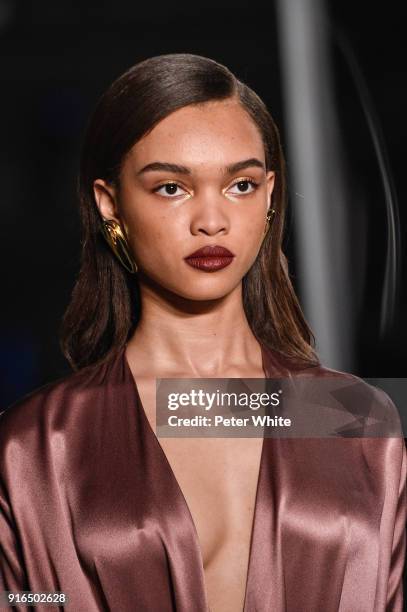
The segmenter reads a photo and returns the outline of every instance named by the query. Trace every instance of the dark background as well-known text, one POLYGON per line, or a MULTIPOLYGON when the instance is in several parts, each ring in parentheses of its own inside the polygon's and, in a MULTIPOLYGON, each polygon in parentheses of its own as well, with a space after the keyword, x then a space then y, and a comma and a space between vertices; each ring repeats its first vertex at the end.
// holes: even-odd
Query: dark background
MULTIPOLYGON (((272 2, 267 10, 256 2, 223 7, 218 2, 137 3, 123 0, 109 1, 52 0, 34 1, 0 0, 0 118, 1 132, 0 153, 2 284, 2 305, 0 355, 0 410, 36 387, 71 372, 58 347, 58 330, 78 271, 79 255, 79 225, 76 196, 76 176, 81 139, 88 116, 101 93, 115 78, 137 61, 161 53, 190 52, 205 55, 223 63, 262 96, 281 130, 284 145, 287 131, 280 76, 277 21, 272 2)), ((407 376, 406 271, 402 266, 398 307, 389 333, 384 338, 379 335, 379 316, 383 279, 386 232, 383 186, 365 117, 348 68, 332 34, 340 32, 355 54, 367 85, 380 128, 399 207, 401 236, 406 235, 404 118, 407 101, 403 49, 405 31, 400 4, 347 3, 330 1, 325 3, 330 22, 331 66, 347 165, 350 192, 363 202, 368 241, 364 279, 357 279, 364 289, 355 314, 358 324, 355 339, 355 374, 366 377, 403 377, 407 376)), ((296 218, 289 217, 286 246, 295 284, 295 245, 291 230, 296 218)), ((358 258, 358 234, 352 236, 354 258, 358 258)), ((404 264, 406 252, 403 243, 401 260, 404 264)))
MULTIPOLYGON (((141 59, 168 52, 190 52, 209 56, 228 66, 237 76, 248 83, 264 99, 281 130, 284 145, 287 139, 280 78, 277 21, 272 2, 267 10, 254 2, 225 8, 212 1, 203 5, 187 2, 142 5, 120 0, 115 2, 43 1, 38 3, 0 0, 0 63, 1 87, 0 106, 1 140, 0 144, 2 261, 1 376, 0 381, 2 408, 36 387, 71 372, 58 347, 58 330, 78 271, 79 253, 79 226, 76 196, 76 176, 81 139, 88 117, 100 94, 120 73, 141 59)), ((382 339, 378 334, 386 235, 383 186, 367 125, 354 84, 337 44, 330 32, 332 71, 347 165, 350 190, 364 201, 368 240, 366 269, 362 280, 363 298, 356 310, 355 373, 365 377, 406 377, 407 342, 405 273, 402 269, 400 299, 392 330, 382 339)), ((403 122, 407 99, 402 54, 403 21, 396 5, 381 6, 361 3, 325 3, 333 33, 340 31, 351 47, 363 73, 380 126, 399 203, 405 203, 403 122)), ((286 245, 295 283, 295 247, 292 228, 296 218, 289 218, 286 245)), ((407 228, 406 210, 401 204, 399 213, 402 235, 407 228)), ((352 236, 354 257, 358 258, 358 235, 352 236)))

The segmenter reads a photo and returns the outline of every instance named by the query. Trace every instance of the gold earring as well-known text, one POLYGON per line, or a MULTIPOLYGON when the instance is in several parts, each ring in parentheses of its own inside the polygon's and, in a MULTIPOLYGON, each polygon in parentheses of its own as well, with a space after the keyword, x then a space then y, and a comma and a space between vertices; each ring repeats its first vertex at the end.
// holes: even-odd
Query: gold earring
POLYGON ((266 224, 264 232, 264 235, 267 234, 267 233, 275 216, 275 212, 276 212, 274 208, 272 208, 267 212, 266 219, 266 224))
POLYGON ((124 267, 131 273, 136 273, 138 269, 137 265, 133 259, 126 239, 121 228, 120 224, 113 220, 107 219, 103 219, 102 226, 102 233, 113 252, 124 267))

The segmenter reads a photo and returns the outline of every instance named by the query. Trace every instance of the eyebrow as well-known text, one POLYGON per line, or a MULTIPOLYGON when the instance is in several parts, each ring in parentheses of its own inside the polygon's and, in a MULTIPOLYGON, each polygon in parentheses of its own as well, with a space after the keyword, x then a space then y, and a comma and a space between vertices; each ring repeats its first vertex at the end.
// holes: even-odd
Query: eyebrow
MULTIPOLYGON (((192 173, 191 169, 185 166, 172 163, 156 161, 146 165, 142 169, 137 172, 137 175, 147 172, 158 171, 164 171, 181 174, 191 175, 192 173)), ((249 167, 258 167, 266 171, 265 164, 257 158, 250 158, 248 159, 239 161, 225 167, 224 173, 229 175, 249 167)))

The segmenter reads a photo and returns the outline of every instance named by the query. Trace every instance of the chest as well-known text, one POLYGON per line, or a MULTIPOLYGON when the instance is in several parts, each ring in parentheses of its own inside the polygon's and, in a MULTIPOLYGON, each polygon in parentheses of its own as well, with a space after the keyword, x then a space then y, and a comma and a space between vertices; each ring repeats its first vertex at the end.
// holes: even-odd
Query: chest
MULTIPOLYGON (((243 609, 256 497, 263 438, 204 438, 188 437, 168 438, 160 437, 158 441, 189 509, 197 533, 205 576, 206 589, 211 612, 230 612, 243 609)), ((155 381, 145 379, 136 382, 145 414, 154 433, 156 428, 155 381)))

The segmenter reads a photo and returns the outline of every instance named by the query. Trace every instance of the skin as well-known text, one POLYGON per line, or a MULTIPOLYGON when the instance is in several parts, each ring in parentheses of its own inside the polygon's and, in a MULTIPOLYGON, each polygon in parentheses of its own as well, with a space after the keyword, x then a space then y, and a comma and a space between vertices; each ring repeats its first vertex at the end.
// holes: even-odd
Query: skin
POLYGON ((94 184, 95 200, 104 218, 119 221, 126 232, 132 252, 137 263, 142 302, 142 317, 130 342, 128 355, 148 358, 148 370, 166 371, 175 376, 239 376, 238 365, 244 363, 252 367, 261 364, 258 344, 249 327, 243 308, 241 287, 242 279, 255 261, 262 243, 267 213, 274 184, 274 172, 251 166, 226 177, 223 169, 231 163, 256 157, 265 164, 264 146, 258 128, 235 99, 185 107, 169 115, 131 149, 122 168, 119 189, 99 178, 94 184), (207 244, 220 244, 236 255, 231 265, 219 271, 208 273, 194 269, 182 259, 187 255, 207 244), (157 161, 171 162, 191 168, 191 176, 161 171, 138 173, 145 165, 157 161), (247 193, 232 184, 243 177, 258 182, 256 191, 247 183, 247 193), (168 189, 152 190, 166 182, 177 182, 179 186, 174 195, 168 195, 168 189))
MULTIPOLYGON (((103 217, 121 222, 137 265, 142 305, 140 321, 126 348, 127 361, 134 376, 144 409, 151 426, 155 431, 155 378, 239 377, 244 378, 263 378, 261 349, 248 324, 242 303, 242 279, 254 262, 261 247, 274 184, 274 173, 265 171, 265 152, 259 129, 235 98, 185 107, 176 111, 157 124, 149 134, 135 144, 124 161, 118 186, 99 179, 94 182, 95 200, 103 217), (216 244, 227 248, 236 256, 230 265, 215 272, 203 272, 188 265, 183 258, 203 246, 216 244), (190 174, 154 170, 139 173, 144 166, 158 161, 181 165, 190 169, 190 174), (231 164, 255 157, 264 167, 250 166, 227 175, 225 168, 231 164), (169 182, 178 184, 177 188, 161 187, 169 182)), ((190 509, 200 542, 208 602, 211 612, 235 612, 243 607, 255 497, 259 471, 262 438, 161 438, 160 442, 190 509)))

